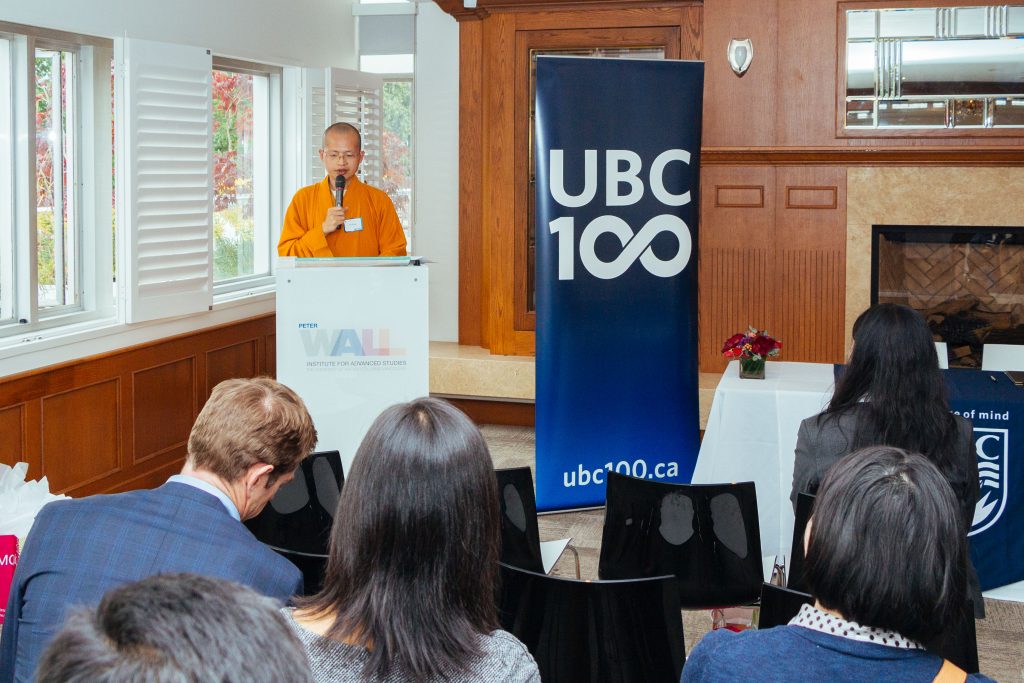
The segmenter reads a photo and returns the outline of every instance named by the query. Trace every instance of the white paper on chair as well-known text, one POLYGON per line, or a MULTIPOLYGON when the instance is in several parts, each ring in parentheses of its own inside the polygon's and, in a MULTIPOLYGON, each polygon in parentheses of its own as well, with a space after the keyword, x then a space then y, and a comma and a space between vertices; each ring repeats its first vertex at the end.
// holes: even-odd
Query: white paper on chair
POLYGON ((545 574, 549 574, 555 563, 559 558, 566 547, 571 540, 571 538, 540 542, 540 546, 542 562, 545 574))
POLYGON ((26 479, 28 464, 20 461, 13 468, 0 463, 0 535, 14 535, 22 538, 26 537, 39 510, 47 503, 67 498, 65 495, 51 494, 46 476, 37 481, 26 479))

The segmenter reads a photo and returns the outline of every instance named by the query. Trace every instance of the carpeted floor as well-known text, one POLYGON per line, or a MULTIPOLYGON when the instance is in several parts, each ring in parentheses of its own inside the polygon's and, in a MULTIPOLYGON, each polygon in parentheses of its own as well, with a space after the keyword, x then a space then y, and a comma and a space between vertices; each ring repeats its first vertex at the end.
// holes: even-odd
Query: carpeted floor
MULTIPOLYGON (((1024 682, 1024 604, 986 599, 986 619, 977 621, 977 636, 981 672, 1001 682, 1024 682)), ((570 537, 580 556, 582 579, 596 579, 603 520, 603 509, 589 511, 543 515, 539 519, 541 541, 570 537)), ((484 425, 482 429, 490 448, 496 467, 533 466, 535 453, 534 430, 529 428, 484 425)), ((687 653, 711 629, 710 612, 684 611, 683 616, 687 653)), ((560 576, 573 577, 576 571, 570 555, 566 552, 551 572, 560 576)))

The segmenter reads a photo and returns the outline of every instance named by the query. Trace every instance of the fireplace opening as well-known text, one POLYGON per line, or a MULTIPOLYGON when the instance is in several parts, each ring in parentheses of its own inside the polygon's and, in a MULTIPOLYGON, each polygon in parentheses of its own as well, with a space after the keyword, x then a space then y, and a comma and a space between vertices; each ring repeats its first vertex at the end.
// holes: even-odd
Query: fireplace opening
POLYGON ((1024 227, 946 226, 897 226, 877 225, 872 227, 871 304, 887 302, 905 304, 921 312, 927 321, 935 340, 946 343, 950 367, 980 368, 983 344, 1024 344, 1024 227))

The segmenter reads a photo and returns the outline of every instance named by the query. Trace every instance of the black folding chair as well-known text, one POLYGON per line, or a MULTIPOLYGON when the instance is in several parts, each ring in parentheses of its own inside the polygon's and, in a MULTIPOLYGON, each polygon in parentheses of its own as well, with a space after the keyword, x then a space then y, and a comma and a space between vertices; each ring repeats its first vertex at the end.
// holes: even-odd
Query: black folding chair
MULTIPOLYGON (((529 467, 496 469, 501 522, 501 535, 502 545, 500 561, 525 570, 545 573, 543 565, 532 474, 529 467)), ((570 544, 565 547, 573 554, 575 561, 576 578, 580 578, 580 566, 578 550, 570 544)))
POLYGON ((788 575, 787 587, 796 591, 803 591, 807 588, 804 574, 804 564, 805 554, 804 541, 805 531, 813 509, 815 496, 807 493, 799 493, 797 497, 795 512, 794 528, 790 558, 790 564, 788 575))
POLYGON ((678 683, 685 658, 685 647, 676 581, 672 576, 620 581, 583 581, 553 577, 501 564, 500 616, 501 625, 526 645, 538 664, 542 680, 548 683, 585 681, 589 683, 678 683))
POLYGON ((606 510, 599 564, 599 576, 603 579, 638 578, 670 574, 677 576, 682 608, 699 609, 749 604, 758 600, 763 574, 756 496, 753 482, 730 484, 696 485, 673 484, 640 479, 610 472, 607 476, 606 510))
POLYGON ((968 599, 961 614, 937 636, 924 643, 925 647, 932 653, 949 660, 968 673, 979 673, 979 668, 976 633, 976 626, 972 601, 968 599))
POLYGON ((533 572, 544 573, 540 547, 539 533, 532 475, 529 466, 496 470, 501 523, 501 551, 500 558, 503 563, 533 572))
POLYGON ((760 604, 760 614, 757 627, 763 629, 786 624, 798 614, 803 604, 814 604, 814 598, 809 594, 763 582, 761 591, 760 604))
POLYGON ((259 540, 290 560, 303 571, 306 595, 318 591, 322 583, 331 528, 344 480, 339 451, 316 452, 304 460, 296 471, 293 480, 282 486, 261 513, 244 523, 259 540))

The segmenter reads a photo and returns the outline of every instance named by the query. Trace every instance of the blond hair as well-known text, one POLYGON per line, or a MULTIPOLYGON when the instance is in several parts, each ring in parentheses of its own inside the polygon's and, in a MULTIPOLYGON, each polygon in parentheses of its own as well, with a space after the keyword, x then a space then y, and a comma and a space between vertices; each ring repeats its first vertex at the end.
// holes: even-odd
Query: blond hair
POLYGON ((226 380, 217 385, 196 420, 188 441, 188 458, 192 467, 209 471, 228 481, 238 481, 253 464, 265 463, 275 467, 267 483, 293 471, 315 446, 317 437, 313 422, 301 398, 287 386, 267 377, 226 380))

